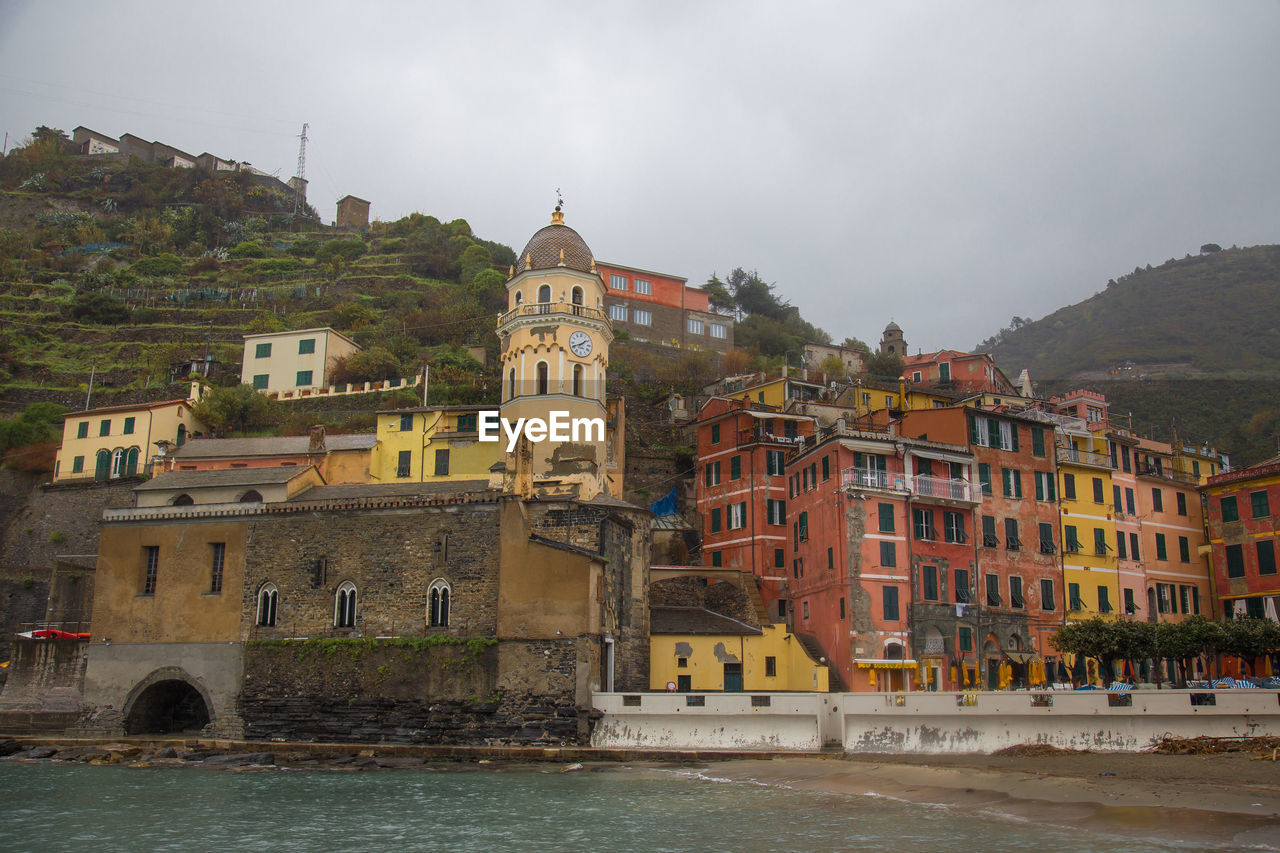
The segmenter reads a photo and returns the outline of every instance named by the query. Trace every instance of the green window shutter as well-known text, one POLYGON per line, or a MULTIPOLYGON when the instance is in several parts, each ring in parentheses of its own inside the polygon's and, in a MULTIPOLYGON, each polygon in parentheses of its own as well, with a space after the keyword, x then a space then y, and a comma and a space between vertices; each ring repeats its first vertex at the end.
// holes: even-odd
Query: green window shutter
POLYGON ((858 469, 863 469, 863 454, 859 452, 854 452, 854 467, 858 469))
POLYGON ((1032 427, 1031 433, 1032 435, 1032 451, 1034 456, 1045 456, 1045 449, 1044 432, 1042 428, 1036 427, 1032 427))
POLYGON ((1056 484, 1052 472, 1045 472, 1043 476, 1046 483, 1047 491, 1047 500, 1052 501, 1056 501, 1056 484))
POLYGON ((736 455, 731 457, 730 474, 731 480, 736 480, 741 479, 741 456, 736 455))
POLYGON ((1011 424, 1012 442, 1012 452, 1019 452, 1020 449, 1019 444, 1019 439, 1018 435, 1019 431, 1018 424, 1011 424))
POLYGON ((125 417, 122 433, 126 435, 133 434, 135 427, 136 419, 133 417, 125 417))
POLYGON ((1039 472, 1035 472, 1035 483, 1036 501, 1042 501, 1046 499, 1045 490, 1045 479, 1039 472))
POLYGON ((894 532, 895 526, 893 504, 881 503, 878 506, 878 512, 879 532, 894 532))
POLYGON ((717 444, 720 442, 720 424, 713 424, 711 427, 711 444, 717 444))
POLYGON ((979 478, 983 494, 992 495, 992 486, 990 466, 987 462, 979 463, 979 478))
POLYGON ((978 421, 976 416, 970 416, 969 420, 970 432, 970 440, 973 445, 980 445, 980 439, 978 429, 978 421))
POLYGON ((711 512, 711 533, 721 532, 721 508, 714 508, 711 512))
POLYGON ((1003 496, 1012 498, 1013 494, 1012 470, 1007 468, 1002 468, 1002 482, 1003 496))
POLYGON ((1021 470, 1013 470, 1014 486, 1014 496, 1020 499, 1023 495, 1021 475, 1021 470))
POLYGON ((1167 560, 1167 547, 1165 535, 1158 532, 1155 536, 1157 559, 1162 560, 1167 560))
POLYGON ((830 456, 824 456, 821 463, 822 475, 822 479, 824 482, 830 479, 830 456))
POLYGON ((259 374, 253 376, 253 380, 252 385, 255 390, 264 390, 268 387, 269 375, 267 374, 259 374))
POLYGON ((996 448, 1000 448, 1000 442, 999 425, 998 421, 993 418, 988 418, 987 421, 988 442, 990 447, 996 448))

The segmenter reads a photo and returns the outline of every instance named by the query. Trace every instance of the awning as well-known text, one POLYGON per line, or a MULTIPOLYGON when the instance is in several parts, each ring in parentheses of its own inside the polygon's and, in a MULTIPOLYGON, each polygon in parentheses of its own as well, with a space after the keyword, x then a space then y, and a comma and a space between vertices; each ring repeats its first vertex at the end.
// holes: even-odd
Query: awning
POLYGON ((1010 660, 1016 663, 1023 664, 1029 663, 1037 657, 1036 652, 1022 651, 1004 651, 1003 654, 1010 660))
POLYGON ((854 661, 858 668, 871 669, 902 669, 915 668, 919 663, 913 659, 855 659, 854 661))

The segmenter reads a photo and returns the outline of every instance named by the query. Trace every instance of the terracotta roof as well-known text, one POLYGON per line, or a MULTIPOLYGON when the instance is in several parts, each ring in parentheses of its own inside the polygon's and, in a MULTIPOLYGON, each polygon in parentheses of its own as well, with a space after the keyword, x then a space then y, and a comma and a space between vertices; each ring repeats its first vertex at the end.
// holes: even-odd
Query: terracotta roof
POLYGON ((153 409, 182 404, 192 407, 193 403, 190 399, 179 399, 148 403, 141 403, 103 407, 64 413, 64 419, 76 417, 131 410, 153 409))
POLYGON ((703 608, 671 606, 655 606, 650 608, 650 634, 688 634, 711 635, 760 635, 762 631, 743 622, 703 608))
POLYGON ((243 468, 203 471, 177 471, 163 473, 135 487, 134 491, 144 491, 178 489, 184 490, 202 488, 247 485, 264 485, 286 483, 310 470, 312 466, 290 466, 286 467, 243 468))
POLYGON ((593 254, 585 242, 575 230, 559 222, 554 222, 536 232, 518 256, 516 267, 517 274, 527 270, 552 269, 560 266, 562 251, 564 267, 584 272, 592 272, 593 254))
MULTIPOLYGON (((241 458, 268 456, 290 456, 307 455, 310 442, 309 436, 273 437, 216 439, 192 439, 171 454, 173 458, 183 460, 241 458)), ((328 452, 371 449, 377 442, 376 434, 350 434, 346 435, 329 435, 325 437, 324 451, 328 452)))
POLYGON ((465 481, 350 484, 317 486, 292 497, 290 501, 340 501, 370 498, 392 497, 399 498, 436 497, 445 495, 483 492, 487 490, 488 480, 469 480, 465 481))

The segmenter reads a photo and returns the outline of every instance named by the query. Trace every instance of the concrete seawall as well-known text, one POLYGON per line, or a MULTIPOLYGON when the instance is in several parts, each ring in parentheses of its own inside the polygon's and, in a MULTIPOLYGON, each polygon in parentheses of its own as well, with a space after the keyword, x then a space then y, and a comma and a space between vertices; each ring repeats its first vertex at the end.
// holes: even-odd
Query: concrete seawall
POLYGON ((871 694, 595 694, 595 707, 604 714, 595 727, 592 744, 601 748, 786 750, 814 752, 837 744, 850 753, 989 753, 1014 744, 1037 743, 1072 749, 1137 752, 1147 749, 1166 737, 1223 737, 1280 736, 1280 691, 1256 689, 1203 691, 1187 690, 1141 691, 1117 694, 1100 691, 871 694))

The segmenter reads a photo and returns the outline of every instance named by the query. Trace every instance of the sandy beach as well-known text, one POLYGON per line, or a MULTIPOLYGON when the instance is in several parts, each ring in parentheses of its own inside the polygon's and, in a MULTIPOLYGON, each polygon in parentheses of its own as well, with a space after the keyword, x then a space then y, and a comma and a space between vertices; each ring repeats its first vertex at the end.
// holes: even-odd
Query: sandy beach
POLYGON ((1082 753, 1045 756, 953 755, 905 756, 872 755, 727 761, 707 766, 704 773, 715 778, 788 787, 792 789, 860 796, 873 795, 989 813, 993 818, 1080 825, 1090 831, 1280 850, 1280 762, 1244 753, 1189 755, 1082 753))

